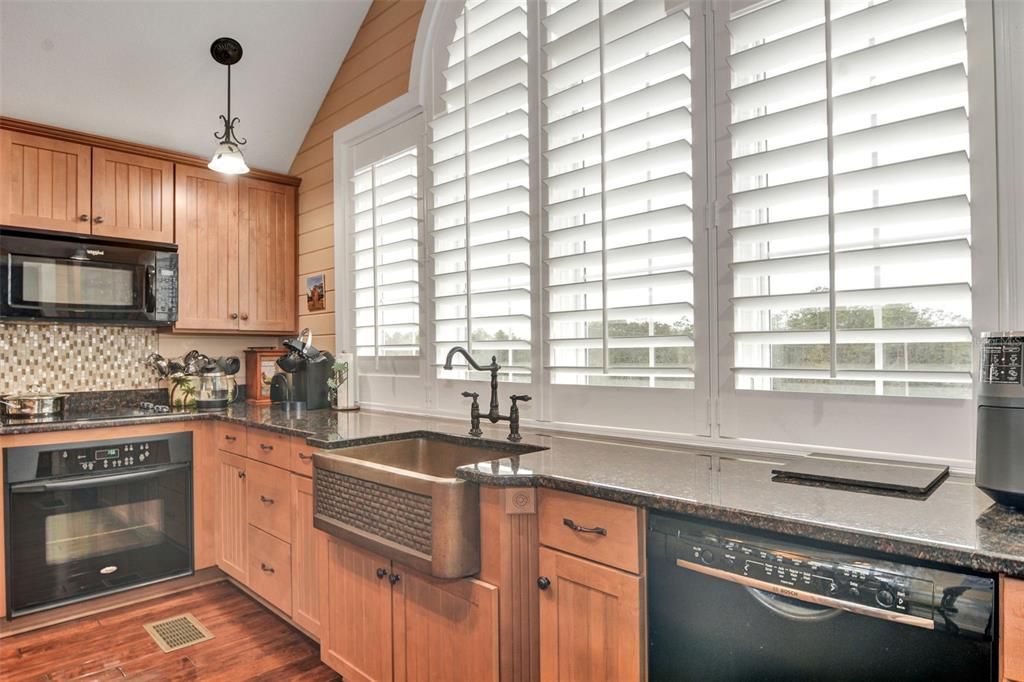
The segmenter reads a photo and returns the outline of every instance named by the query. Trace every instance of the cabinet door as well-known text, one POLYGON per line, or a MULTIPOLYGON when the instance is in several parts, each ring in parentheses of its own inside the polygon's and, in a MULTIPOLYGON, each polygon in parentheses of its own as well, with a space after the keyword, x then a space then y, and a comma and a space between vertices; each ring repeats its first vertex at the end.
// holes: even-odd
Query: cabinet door
POLYGON ((292 474, 292 557, 292 618, 301 627, 313 635, 320 636, 320 570, 326 560, 327 550, 327 536, 313 527, 313 489, 311 479, 296 474, 292 474))
POLYGON ((297 324, 295 191, 294 187, 246 178, 239 181, 241 238, 240 248, 240 316, 239 329, 254 332, 294 333, 297 324))
POLYGON ((378 682, 393 680, 391 587, 388 577, 391 565, 387 559, 334 538, 329 538, 321 595, 321 660, 349 681, 362 682, 378 682))
POLYGON ((205 169, 179 164, 175 168, 175 234, 179 258, 179 315, 175 328, 185 330, 236 330, 238 326, 238 247, 239 243, 238 220, 238 179, 205 169))
POLYGON ((643 599, 643 581, 641 577, 543 547, 540 551, 540 576, 550 581, 549 586, 540 592, 540 639, 541 681, 546 682, 578 680, 625 682, 645 679, 646 675, 643 599))
POLYGON ((121 238, 166 243, 174 243, 174 163, 139 155, 93 147, 93 200, 93 234, 121 238))
POLYGON ((1001 626, 1000 630, 1001 666, 1001 679, 1014 682, 1024 682, 1024 580, 1002 578, 1001 591, 1001 626))
POLYGON ((89 234, 91 226, 91 148, 87 146, 3 129, 0 137, 0 224, 83 234, 89 234))
POLYGON ((397 635, 394 642, 395 682, 429 682, 433 680, 471 680, 475 682, 495 681, 499 679, 498 620, 498 588, 478 580, 438 580, 396 564, 394 570, 399 579, 395 584, 393 594, 394 628, 397 635))
POLYGON ((219 450, 218 456, 217 491, 217 565, 226 573, 245 584, 248 584, 248 524, 246 506, 246 459, 219 450))

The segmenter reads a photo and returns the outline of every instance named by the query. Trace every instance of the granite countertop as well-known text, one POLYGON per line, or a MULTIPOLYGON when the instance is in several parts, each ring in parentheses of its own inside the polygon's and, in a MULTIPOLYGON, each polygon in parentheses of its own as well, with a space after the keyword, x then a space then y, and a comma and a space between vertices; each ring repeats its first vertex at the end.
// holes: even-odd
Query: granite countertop
MULTIPOLYGON (((504 448, 500 459, 460 468, 458 477, 485 485, 547 487, 682 514, 981 571, 1024 577, 1024 515, 993 504, 968 477, 952 475, 924 500, 773 482, 770 469, 793 458, 749 454, 706 448, 663 445, 525 430, 522 445, 539 448, 535 453, 508 455, 507 426, 484 424, 484 437, 496 448, 504 448)), ((207 419, 226 421, 306 438, 309 444, 327 453, 353 444, 392 439, 416 431, 432 431, 467 440, 468 420, 404 416, 380 412, 341 412, 318 410, 295 414, 277 406, 238 405, 220 413, 176 413, 119 418, 112 413, 82 415, 88 420, 0 426, 0 437, 25 433, 207 419)))

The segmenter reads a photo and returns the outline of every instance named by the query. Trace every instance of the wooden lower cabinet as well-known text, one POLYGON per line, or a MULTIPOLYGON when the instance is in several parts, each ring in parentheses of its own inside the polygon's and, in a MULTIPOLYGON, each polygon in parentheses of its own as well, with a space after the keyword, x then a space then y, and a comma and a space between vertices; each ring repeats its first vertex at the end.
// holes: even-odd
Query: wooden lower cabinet
POLYGON ((321 636, 320 585, 320 570, 327 558, 327 536, 313 526, 313 489, 311 479, 295 474, 291 474, 292 567, 292 620, 312 635, 321 636))
POLYGON ((481 682, 498 679, 498 588, 478 580, 438 580, 335 538, 328 538, 326 569, 322 578, 321 607, 321 659, 347 680, 372 681, 440 680, 481 682))
POLYGON ((540 593, 540 677, 543 682, 586 680, 623 682, 646 679, 646 644, 644 616, 644 579, 640 576, 602 565, 545 547, 540 547, 539 567, 540 579, 549 583, 540 593))
POLYGON ((391 586, 389 581, 390 561, 378 555, 330 537, 328 541, 327 560, 322 581, 321 604, 321 660, 348 680, 359 682, 380 682, 393 679, 391 586))
POLYGON ((248 525, 249 577, 248 587, 286 615, 292 614, 292 566, 291 545, 252 525, 248 525))
POLYGON ((1001 606, 1000 611, 1001 623, 1000 634, 1001 668, 1000 679, 1010 682, 1024 682, 1024 580, 1001 578, 1001 606))
POLYGON ((216 497, 217 543, 217 565, 229 575, 244 584, 248 584, 248 571, 249 567, 248 552, 248 520, 246 495, 247 485, 246 477, 247 459, 224 451, 218 451, 216 497))

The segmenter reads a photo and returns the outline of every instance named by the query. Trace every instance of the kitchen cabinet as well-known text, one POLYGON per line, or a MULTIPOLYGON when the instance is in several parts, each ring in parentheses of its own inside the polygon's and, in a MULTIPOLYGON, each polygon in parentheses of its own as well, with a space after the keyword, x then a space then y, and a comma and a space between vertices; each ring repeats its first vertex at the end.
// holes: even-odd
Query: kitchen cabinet
POLYGON ((1000 638, 1001 660, 1001 679, 1010 682, 1024 682, 1024 580, 1003 578, 1001 582, 1001 619, 1000 638))
POLYGON ((498 591, 496 587, 474 579, 450 581, 436 579, 338 539, 329 537, 321 598, 321 659, 346 679, 367 682, 450 679, 497 680, 499 664, 498 637, 498 591))
POLYGON ((329 538, 321 604, 321 660, 347 680, 362 682, 383 682, 393 680, 391 586, 389 580, 391 562, 383 557, 334 538, 329 538))
POLYGON ((232 331, 238 329, 238 184, 236 178, 216 173, 207 169, 178 164, 175 169, 175 220, 179 262, 179 312, 175 328, 199 331, 232 331))
POLYGON ((8 130, 1 130, 0 138, 0 224, 4 225, 49 230, 79 234, 89 234, 92 226, 91 196, 92 180, 91 176, 92 150, 90 146, 8 130))
POLYGON ((246 478, 247 461, 242 457, 223 451, 218 451, 217 494, 217 565, 229 575, 244 584, 248 584, 248 572, 249 568, 248 545, 247 483, 246 478))
POLYGON ((142 155, 115 151, 97 147, 92 149, 92 235, 174 244, 174 163, 142 155))
POLYGON ((189 331, 243 331, 249 333, 294 333, 297 321, 295 242, 295 187, 265 181, 228 176, 179 163, 175 171, 175 231, 179 252, 179 318, 174 329, 189 331))
POLYGON ((239 219, 241 240, 239 246, 239 329, 248 332, 266 332, 293 333, 296 327, 296 196, 294 187, 243 177, 239 183, 239 219))
POLYGON ((542 682, 581 680, 625 682, 629 680, 642 680, 646 678, 643 600, 644 585, 642 577, 542 546, 540 550, 540 656, 540 677, 542 682))
POLYGON ((319 636, 321 631, 320 590, 320 570, 327 558, 327 536, 313 526, 313 488, 311 479, 300 475, 291 474, 292 565, 292 619, 301 627, 311 634, 319 636))
POLYGON ((289 473, 271 465, 256 461, 249 461, 246 466, 246 494, 248 523, 287 543, 292 541, 291 498, 291 485, 289 473))
POLYGON ((248 587, 286 615, 290 615, 292 611, 292 568, 291 545, 252 525, 248 525, 248 531, 249 576, 248 587))

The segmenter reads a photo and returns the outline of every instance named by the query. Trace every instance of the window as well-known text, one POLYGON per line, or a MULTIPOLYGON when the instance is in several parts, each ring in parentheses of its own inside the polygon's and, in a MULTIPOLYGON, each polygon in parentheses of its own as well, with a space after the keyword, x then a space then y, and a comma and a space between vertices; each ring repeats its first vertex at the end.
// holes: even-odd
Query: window
POLYGON ((416 147, 412 147, 358 169, 353 176, 354 288, 356 351, 358 356, 419 356, 419 217, 418 156, 416 147))
POLYGON ((781 0, 733 13, 728 20, 731 122, 728 129, 731 145, 732 265, 736 388, 825 392, 899 396, 969 398, 971 394, 972 333, 971 240, 966 15, 964 0, 830 0, 781 0))
POLYGON ((694 388, 694 270, 691 96, 690 20, 682 4, 636 0, 577 0, 546 3, 544 25, 545 82, 547 293, 551 381, 558 384, 675 388, 694 388))
MULTIPOLYGON (((447 67, 443 71, 443 110, 430 124, 433 187, 431 192, 432 220, 434 355, 439 366, 451 346, 463 345, 484 365, 495 355, 506 381, 530 382, 532 369, 531 224, 530 219, 528 14, 526 1, 469 0, 457 20, 455 37, 448 49, 447 67)), ((440 378, 481 378, 461 363, 453 371, 437 370, 440 378)))

